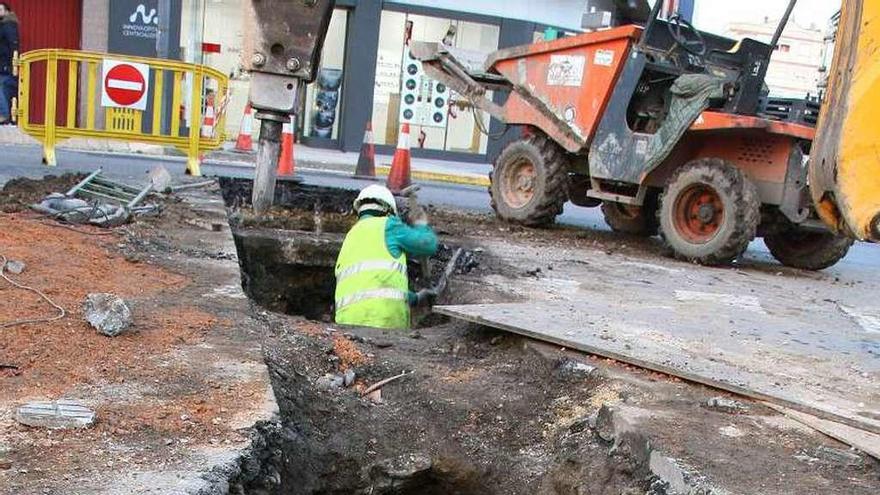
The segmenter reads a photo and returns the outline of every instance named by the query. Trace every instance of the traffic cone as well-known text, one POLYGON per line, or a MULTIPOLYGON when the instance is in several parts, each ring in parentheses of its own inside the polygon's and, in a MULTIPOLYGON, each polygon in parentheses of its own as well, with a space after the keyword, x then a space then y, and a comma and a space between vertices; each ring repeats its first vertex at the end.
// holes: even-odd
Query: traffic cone
POLYGON ((245 108, 241 122, 239 131, 234 150, 240 152, 253 152, 253 118, 251 105, 248 103, 245 108))
POLYGON ((375 160, 375 147, 371 121, 368 121, 367 123, 363 142, 354 176, 357 178, 374 178, 376 175, 375 160))
POLYGON ((288 122, 283 125, 282 138, 282 148, 278 163, 277 176, 290 176, 294 174, 295 167, 294 152, 293 115, 288 122))
POLYGON ((205 109, 205 115, 203 119, 203 123, 201 127, 201 137, 212 138, 214 134, 215 118, 215 111, 213 105, 208 105, 205 109))
POLYGON ((404 123, 402 126, 395 155, 394 155, 390 172, 388 176, 386 185, 393 193, 397 194, 407 187, 411 185, 411 165, 410 142, 410 128, 408 123, 404 123))

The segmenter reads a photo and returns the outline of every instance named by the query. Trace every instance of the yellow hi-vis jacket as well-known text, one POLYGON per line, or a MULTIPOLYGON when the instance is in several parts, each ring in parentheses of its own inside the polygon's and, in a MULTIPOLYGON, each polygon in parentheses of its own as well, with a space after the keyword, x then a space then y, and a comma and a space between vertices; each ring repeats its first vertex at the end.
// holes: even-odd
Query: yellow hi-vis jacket
POLYGON ((349 232, 344 241, 336 263, 336 286, 335 299, 337 323, 358 326, 393 329, 406 329, 410 327, 410 313, 407 297, 409 286, 406 253, 394 258, 387 248, 385 234, 388 217, 367 217, 359 220, 349 232))

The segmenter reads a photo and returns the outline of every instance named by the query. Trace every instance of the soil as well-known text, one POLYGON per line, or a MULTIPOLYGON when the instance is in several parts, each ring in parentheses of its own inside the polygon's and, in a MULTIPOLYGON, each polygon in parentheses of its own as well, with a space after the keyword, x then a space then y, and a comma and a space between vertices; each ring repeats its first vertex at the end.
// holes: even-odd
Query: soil
MULTIPOLYGON (((0 363, 8 356, 36 356, 19 369, 0 377, 0 404, 18 399, 76 393, 95 403, 101 421, 90 430, 50 433, 0 422, 0 441, 13 445, 12 470, 0 468, 0 493, 93 493, 91 486, 113 487, 114 493, 235 493, 325 495, 348 494, 661 495, 673 492, 651 471, 646 444, 697 466, 723 473, 747 473, 753 484, 735 493, 875 493, 878 466, 871 461, 853 467, 799 460, 820 445, 843 447, 810 431, 794 429, 776 414, 751 403, 752 412, 734 417, 699 407, 718 392, 606 360, 569 352, 482 327, 440 319, 410 332, 341 327, 324 320, 325 311, 310 319, 265 310, 245 302, 238 291, 239 274, 228 231, 216 231, 217 205, 233 205, 230 224, 240 250, 243 233, 259 233, 254 239, 290 239, 291 233, 273 228, 314 213, 314 203, 301 214, 277 213, 283 222, 242 226, 235 214, 246 209, 208 189, 178 199, 164 198, 162 216, 145 218, 111 236, 92 236, 47 226, 23 214, 0 215, 0 252, 29 262, 22 279, 75 310, 86 292, 98 289, 117 292, 132 301, 137 328, 115 339, 100 338, 75 316, 54 324, 1 333, 0 363), (625 441, 605 435, 596 417, 610 406, 644 411, 625 441), (205 454, 195 446, 232 449, 250 435, 250 448, 231 468, 207 473, 205 454), (264 369, 265 364, 280 414, 256 423, 247 420, 265 399, 266 383, 251 374, 242 379, 240 369, 264 369), (172 483, 182 473, 196 473, 199 480, 217 480, 210 489, 188 491, 172 483), (364 398, 364 388, 403 372, 408 374, 364 398), (151 474, 167 472, 173 480, 159 488, 155 477, 128 476, 148 469, 151 474), (356 381, 348 387, 325 379, 354 371, 356 381), (571 359, 595 368, 595 372, 571 373, 571 359), (746 436, 736 438, 718 437, 719 429, 732 427, 746 436), (181 468, 182 457, 195 452, 204 457, 181 468), (260 346, 259 364, 251 360, 256 345, 260 346)), ((530 295, 517 286, 544 279, 550 262, 530 255, 554 249, 556 258, 577 257, 579 249, 641 253, 649 241, 603 242, 603 235, 565 228, 534 230, 504 225, 489 217, 431 209, 444 244, 433 269, 444 265, 456 245, 469 249, 442 302, 465 303, 524 299, 530 295), (486 248, 488 238, 522 251, 519 258, 486 248), (485 282, 490 277, 511 279, 510 288, 485 282)), ((23 300, 0 313, 0 321, 26 314, 43 314, 44 306, 23 300)), ((242 269, 240 281, 270 294, 282 292, 242 269)), ((284 284, 303 277, 293 262, 284 284)), ((314 239, 339 239, 341 234, 323 232, 314 239)), ((268 251, 296 257, 275 244, 268 251)), ((252 263, 271 267, 271 256, 252 263)), ((11 293, 0 284, 0 297, 11 293)), ((336 257, 324 250, 321 259, 336 257)))
MULTIPOLYGON (((521 340, 458 324, 448 324, 417 334, 359 329, 347 329, 362 354, 373 358, 354 367, 346 357, 351 344, 338 356, 339 329, 329 328, 320 336, 299 332, 297 323, 272 319, 265 350, 283 421, 274 442, 283 453, 276 466, 283 487, 296 487, 291 493, 314 494, 541 494, 584 493, 597 494, 646 493, 649 483, 647 474, 624 456, 607 456, 608 446, 584 427, 590 414, 597 410, 590 397, 605 384, 600 377, 559 378, 556 363, 523 346, 521 340), (357 389, 316 390, 310 378, 346 368, 355 369, 359 384, 368 385, 406 371, 410 374, 381 388, 381 404, 358 396, 357 389), (399 468, 398 475, 389 475, 389 465, 407 464, 406 459, 423 459, 423 469, 399 468), (336 342, 330 355, 322 351, 327 341, 336 342)), ((253 491, 267 486, 246 486, 253 491)))
MULTIPOLYGON (((354 190, 305 185, 296 180, 289 180, 279 179, 276 186, 274 204, 278 211, 289 208, 308 211, 319 211, 325 213, 347 214, 352 211, 353 203, 359 192, 354 190)), ((224 177, 218 180, 225 205, 231 209, 247 208, 251 207, 252 181, 246 179, 228 178, 224 177)))
MULTIPOLYGON (((248 316, 246 300, 216 290, 238 282, 238 269, 231 260, 217 261, 204 254, 218 252, 200 244, 213 236, 230 245, 226 233, 194 228, 190 223, 204 214, 181 200, 165 199, 167 216, 140 219, 130 226, 109 230, 81 227, 77 233, 29 212, 0 214, 0 254, 27 263, 23 274, 7 276, 40 290, 68 312, 62 320, 0 328, 0 440, 0 493, 94 493, 123 489, 118 493, 140 493, 142 481, 161 493, 191 469, 197 480, 202 474, 192 456, 204 458, 203 449, 232 448, 247 441, 247 432, 239 429, 269 415, 265 411, 268 382, 258 348, 258 324, 248 316), (91 429, 67 431, 49 431, 27 428, 13 421, 15 408, 29 400, 77 399, 96 411, 98 420, 91 429), (124 298, 133 311, 133 326, 115 338, 101 336, 82 319, 81 305, 87 293, 108 291, 124 298), (165 480, 161 466, 178 473, 165 480), (199 242, 181 237, 195 233, 199 242)), ((0 279, 0 323, 54 315, 53 309, 31 292, 19 291, 0 279)), ((45 188, 26 180, 8 183, 5 192, 22 198, 64 188, 53 178, 45 188)))
MULTIPOLYGON (((385 332, 314 324, 272 316, 265 351, 282 417, 278 430, 263 438, 280 454, 262 461, 267 473, 240 482, 249 488, 273 492, 273 486, 304 494, 383 493, 540 494, 667 493, 671 488, 650 470, 649 453, 658 446, 695 466, 705 466, 712 456, 741 469, 743 458, 750 458, 748 472, 775 470, 809 491, 838 477, 833 472, 794 460, 800 451, 829 440, 795 429, 754 425, 774 421, 775 413, 756 407, 755 413, 736 420, 697 407, 716 392, 606 360, 590 360, 603 371, 586 377, 565 377, 558 352, 536 353, 528 340, 440 318, 426 318, 414 332, 385 332), (610 404, 639 404, 653 420, 621 439, 607 439, 588 425, 601 408, 610 404), (712 438, 731 428, 739 434, 761 437, 744 445, 726 445, 721 453, 712 438), (382 388, 381 402, 357 396, 366 386, 407 371, 412 373, 382 388), (358 378, 352 389, 327 388, 323 377, 353 370, 358 378), (365 359, 356 364, 350 358, 353 346, 365 359), (265 480, 280 480, 277 485, 266 485, 265 480)), ((603 234, 562 227, 536 230, 502 224, 492 217, 431 208, 432 224, 443 237, 444 246, 433 260, 433 280, 459 245, 469 247, 443 303, 499 302, 524 297, 515 281, 553 277, 553 264, 539 256, 526 265, 514 265, 481 249, 479 239, 504 239, 515 252, 566 251, 602 249, 607 256, 656 253, 656 241, 616 236, 607 244, 603 234), (485 277, 511 279, 512 291, 494 291, 485 284, 485 277)), ((284 227, 307 225, 290 219, 321 217, 310 210, 315 194, 332 194, 332 190, 311 191, 301 204, 292 198, 268 216, 245 223, 232 222, 238 236, 253 235, 263 245, 281 245, 285 248, 252 256, 246 245, 238 244, 245 271, 277 272, 264 267, 277 263, 306 276, 298 278, 311 288, 315 286, 309 266, 322 256, 312 252, 316 235, 328 243, 324 248, 338 250, 339 234, 283 231, 284 227)), ((852 493, 866 493, 875 465, 848 473, 852 493)), ((770 472, 753 478, 774 493, 787 493, 785 484, 763 482, 770 472)), ((332 280, 332 255, 327 258, 325 278, 332 280)), ((711 469, 728 477, 737 477, 711 462, 711 469)), ((418 266, 410 275, 419 284, 418 266)), ((257 278, 249 282, 262 285, 267 278, 257 278)))
MULTIPOLYGON (((71 315, 60 322, 20 325, 5 329, 0 334, 0 362, 13 363, 18 367, 5 382, 0 394, 1 399, 18 399, 34 395, 53 396, 68 388, 72 384, 87 379, 100 367, 103 378, 114 378, 127 373, 129 367, 139 368, 139 363, 131 359, 136 348, 145 345, 159 354, 176 342, 191 340, 214 324, 213 318, 193 308, 182 305, 157 315, 134 303, 136 319, 132 331, 116 339, 101 336, 82 319, 81 305, 88 293, 109 292, 134 301, 149 298, 164 290, 189 284, 186 277, 152 266, 132 263, 107 249, 121 236, 96 237, 44 225, 35 217, 24 214, 0 216, 0 243, 7 258, 24 261, 28 267, 21 275, 13 277, 17 282, 39 288, 71 315)), ((0 322, 51 316, 56 311, 32 293, 16 289, 4 282, 0 288, 0 322)))
POLYGON ((83 174, 66 174, 59 176, 48 175, 42 179, 16 178, 8 181, 0 192, 0 213, 12 213, 26 210, 32 204, 37 203, 49 194, 59 192, 63 193, 69 190, 87 176, 83 174))

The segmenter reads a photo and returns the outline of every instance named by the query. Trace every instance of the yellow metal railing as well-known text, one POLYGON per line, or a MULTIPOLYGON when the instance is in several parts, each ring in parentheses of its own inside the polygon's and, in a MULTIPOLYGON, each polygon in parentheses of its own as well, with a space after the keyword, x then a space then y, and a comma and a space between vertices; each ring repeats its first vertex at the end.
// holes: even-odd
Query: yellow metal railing
POLYGON ((219 148, 224 140, 226 98, 228 89, 228 77, 219 71, 206 66, 167 60, 70 50, 43 49, 24 53, 17 62, 19 72, 18 125, 22 130, 42 143, 44 150, 43 160, 48 165, 56 165, 55 146, 61 140, 77 137, 141 142, 173 146, 183 151, 188 157, 187 171, 199 176, 201 156, 207 151, 219 148), (149 67, 150 81, 147 98, 151 105, 144 111, 128 108, 102 107, 102 82, 99 71, 105 60, 143 64, 149 67), (42 121, 32 114, 31 78, 45 73, 45 98, 42 121), (210 133, 201 132, 207 103, 215 109, 214 125, 210 133), (66 95, 66 119, 59 123, 59 105, 63 104, 58 95, 66 95), (170 105, 166 105, 166 74, 170 83, 170 105), (181 105, 186 101, 192 102, 186 106, 186 128, 181 105), (101 123, 97 117, 99 110, 104 115, 101 123), (143 126, 147 123, 151 124, 147 131, 143 126), (66 71, 67 78, 58 77, 66 71), (211 91, 215 97, 205 96, 211 91), (189 95, 184 94, 188 85, 189 95))

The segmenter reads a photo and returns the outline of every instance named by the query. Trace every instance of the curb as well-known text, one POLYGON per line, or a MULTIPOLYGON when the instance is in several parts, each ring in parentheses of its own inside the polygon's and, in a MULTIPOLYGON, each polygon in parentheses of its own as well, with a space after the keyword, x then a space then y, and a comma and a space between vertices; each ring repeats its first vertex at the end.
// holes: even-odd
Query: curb
MULTIPOLYGON (((436 172, 411 170, 411 175, 413 179, 425 181, 449 183, 465 185, 481 186, 488 187, 491 183, 487 177, 474 175, 462 175, 436 172)), ((386 175, 390 174, 390 167, 386 166, 376 166, 377 174, 386 175)))
MULTIPOLYGON (((486 187, 490 185, 489 177, 474 175, 463 175, 425 171, 412 171, 411 176, 414 180, 486 187)), ((353 171, 331 168, 326 168, 307 162, 302 162, 296 165, 296 170, 335 175, 362 180, 367 180, 387 177, 390 172, 390 166, 376 166, 376 178, 355 176, 353 171)), ((253 165, 245 162, 222 161, 209 159, 206 163, 209 165, 214 164, 219 164, 244 168, 253 168, 253 165)))

